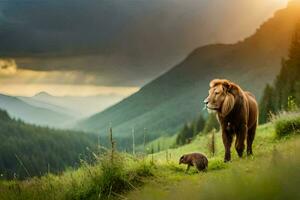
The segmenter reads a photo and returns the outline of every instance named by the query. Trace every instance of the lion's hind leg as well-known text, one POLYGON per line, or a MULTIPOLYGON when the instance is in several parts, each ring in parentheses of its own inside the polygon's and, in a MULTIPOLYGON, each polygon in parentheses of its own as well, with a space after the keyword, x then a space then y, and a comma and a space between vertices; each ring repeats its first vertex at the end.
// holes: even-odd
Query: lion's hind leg
POLYGON ((253 153, 252 149, 252 145, 254 140, 256 131, 256 126, 257 126, 256 124, 248 130, 247 137, 247 155, 252 155, 253 153))

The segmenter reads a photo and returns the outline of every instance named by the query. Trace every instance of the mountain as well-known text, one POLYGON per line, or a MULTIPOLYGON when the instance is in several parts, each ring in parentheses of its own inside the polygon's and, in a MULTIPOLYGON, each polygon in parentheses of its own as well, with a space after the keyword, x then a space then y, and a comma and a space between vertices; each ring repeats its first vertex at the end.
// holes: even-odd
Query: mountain
POLYGON ((122 100, 124 96, 112 94, 108 95, 82 96, 54 96, 46 92, 40 92, 35 95, 31 97, 17 97, 20 99, 32 105, 52 110, 56 112, 61 112, 65 114, 70 115, 77 119, 89 116, 99 112, 112 105, 122 100))
POLYGON ((203 111, 203 106, 202 102, 207 94, 208 86, 209 81, 214 78, 227 78, 241 85, 241 87, 254 93, 259 98, 266 83, 272 81, 280 69, 281 58, 286 56, 295 25, 300 20, 300 5, 299 1, 293 1, 284 9, 277 11, 274 16, 261 25, 252 36, 245 39, 234 44, 216 44, 204 46, 196 49, 187 56, 183 61, 161 76, 143 87, 136 93, 102 112, 92 116, 80 122, 76 127, 85 130, 96 131, 101 134, 106 134, 107 128, 111 122, 116 137, 123 138, 127 138, 131 136, 131 128, 135 128, 137 143, 141 142, 143 137, 144 127, 147 131, 147 139, 151 140, 164 134, 175 134, 182 127, 184 123, 193 119, 203 111))
POLYGON ((69 115, 68 115, 44 108, 34 106, 27 103, 16 97, 9 96, 1 94, 0 95, 0 108, 6 110, 12 117, 17 118, 29 123, 54 127, 61 127, 63 126, 67 123, 74 120, 74 118, 69 115))
MULTIPOLYGON (((79 114, 74 111, 63 107, 62 106, 58 106, 50 103, 47 103, 43 101, 37 100, 31 97, 25 97, 19 96, 17 98, 33 106, 43 108, 67 115, 72 116, 75 118, 79 114)), ((50 97, 50 94, 46 93, 42 94, 45 95, 49 95, 50 97)), ((36 94, 35 96, 37 96, 36 94)), ((46 99, 46 96, 45 97, 46 99)))
POLYGON ((80 158, 84 159, 91 153, 87 150, 87 146, 91 150, 95 149, 97 139, 96 135, 66 130, 58 130, 27 124, 19 120, 12 119, 6 111, 0 110, 0 139, 1 143, 0 148, 0 170, 1 178, 19 178, 21 179, 35 176, 39 176, 50 171, 53 173, 62 171, 67 167, 72 167, 79 166, 80 158))

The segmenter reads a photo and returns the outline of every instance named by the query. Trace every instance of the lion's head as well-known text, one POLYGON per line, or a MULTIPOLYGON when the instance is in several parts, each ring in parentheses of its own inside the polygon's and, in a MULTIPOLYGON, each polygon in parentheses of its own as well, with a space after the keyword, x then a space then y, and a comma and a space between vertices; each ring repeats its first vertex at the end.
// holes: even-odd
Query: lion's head
POLYGON ((217 112, 221 114, 222 116, 226 116, 232 109, 234 105, 235 101, 235 97, 231 91, 234 85, 233 83, 228 80, 224 79, 215 79, 210 82, 209 96, 208 94, 208 96, 204 101, 208 110, 212 110, 217 112))

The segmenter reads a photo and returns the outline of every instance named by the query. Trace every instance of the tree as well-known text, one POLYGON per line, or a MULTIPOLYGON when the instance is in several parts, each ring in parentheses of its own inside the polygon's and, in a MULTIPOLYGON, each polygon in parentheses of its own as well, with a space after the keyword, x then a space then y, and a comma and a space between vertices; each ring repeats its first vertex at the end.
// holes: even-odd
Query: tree
POLYGON ((219 130, 219 123, 216 117, 216 114, 212 113, 208 115, 208 117, 203 130, 203 133, 208 133, 214 129, 219 130))
POLYGON ((179 133, 177 136, 176 140, 176 144, 180 145, 184 145, 185 144, 192 138, 193 138, 193 127, 188 125, 187 123, 186 123, 183 128, 179 133))
POLYGON ((277 109, 279 110, 284 109, 288 109, 288 102, 290 97, 290 99, 294 99, 295 103, 299 106, 300 102, 300 98, 299 100, 300 94, 300 62, 300 22, 299 22, 296 27, 294 35, 293 35, 289 51, 288 58, 289 59, 284 59, 282 62, 282 67, 278 76, 275 83, 275 90, 278 101, 277 102, 277 109))
POLYGON ((205 120, 203 116, 201 115, 200 115, 197 120, 193 123, 193 135, 195 136, 200 133, 203 129, 205 125, 205 120))
POLYGON ((261 123, 265 123, 269 120, 268 119, 270 113, 274 113, 276 111, 275 108, 274 90, 272 86, 268 84, 267 84, 264 90, 262 100, 261 98, 260 107, 260 111, 259 122, 261 123))
POLYGON ((273 86, 267 85, 264 91, 262 99, 260 103, 260 123, 264 123, 267 121, 267 117, 270 111, 273 112, 277 112, 281 110, 289 110, 299 107, 300 103, 300 21, 296 27, 295 32, 292 38, 287 59, 282 59, 280 72, 276 78, 273 86))

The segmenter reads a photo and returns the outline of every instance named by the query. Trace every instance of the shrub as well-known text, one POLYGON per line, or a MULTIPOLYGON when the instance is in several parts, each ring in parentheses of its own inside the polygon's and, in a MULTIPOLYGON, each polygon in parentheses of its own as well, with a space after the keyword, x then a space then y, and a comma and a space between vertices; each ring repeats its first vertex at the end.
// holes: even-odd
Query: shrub
POLYGON ((282 113, 274 117, 272 121, 275 123, 275 131, 277 136, 280 137, 286 136, 291 134, 294 133, 300 133, 300 113, 282 113))
POLYGON ((93 178, 94 183, 89 191, 90 195, 85 195, 93 198, 89 199, 108 199, 112 196, 115 196, 123 192, 131 189, 135 186, 132 185, 137 185, 141 184, 141 177, 153 176, 151 165, 144 162, 140 160, 131 160, 127 155, 121 154, 115 152, 113 161, 112 163, 110 154, 101 157, 100 160, 101 175, 93 178), (125 165, 131 165, 130 167, 125 165))

